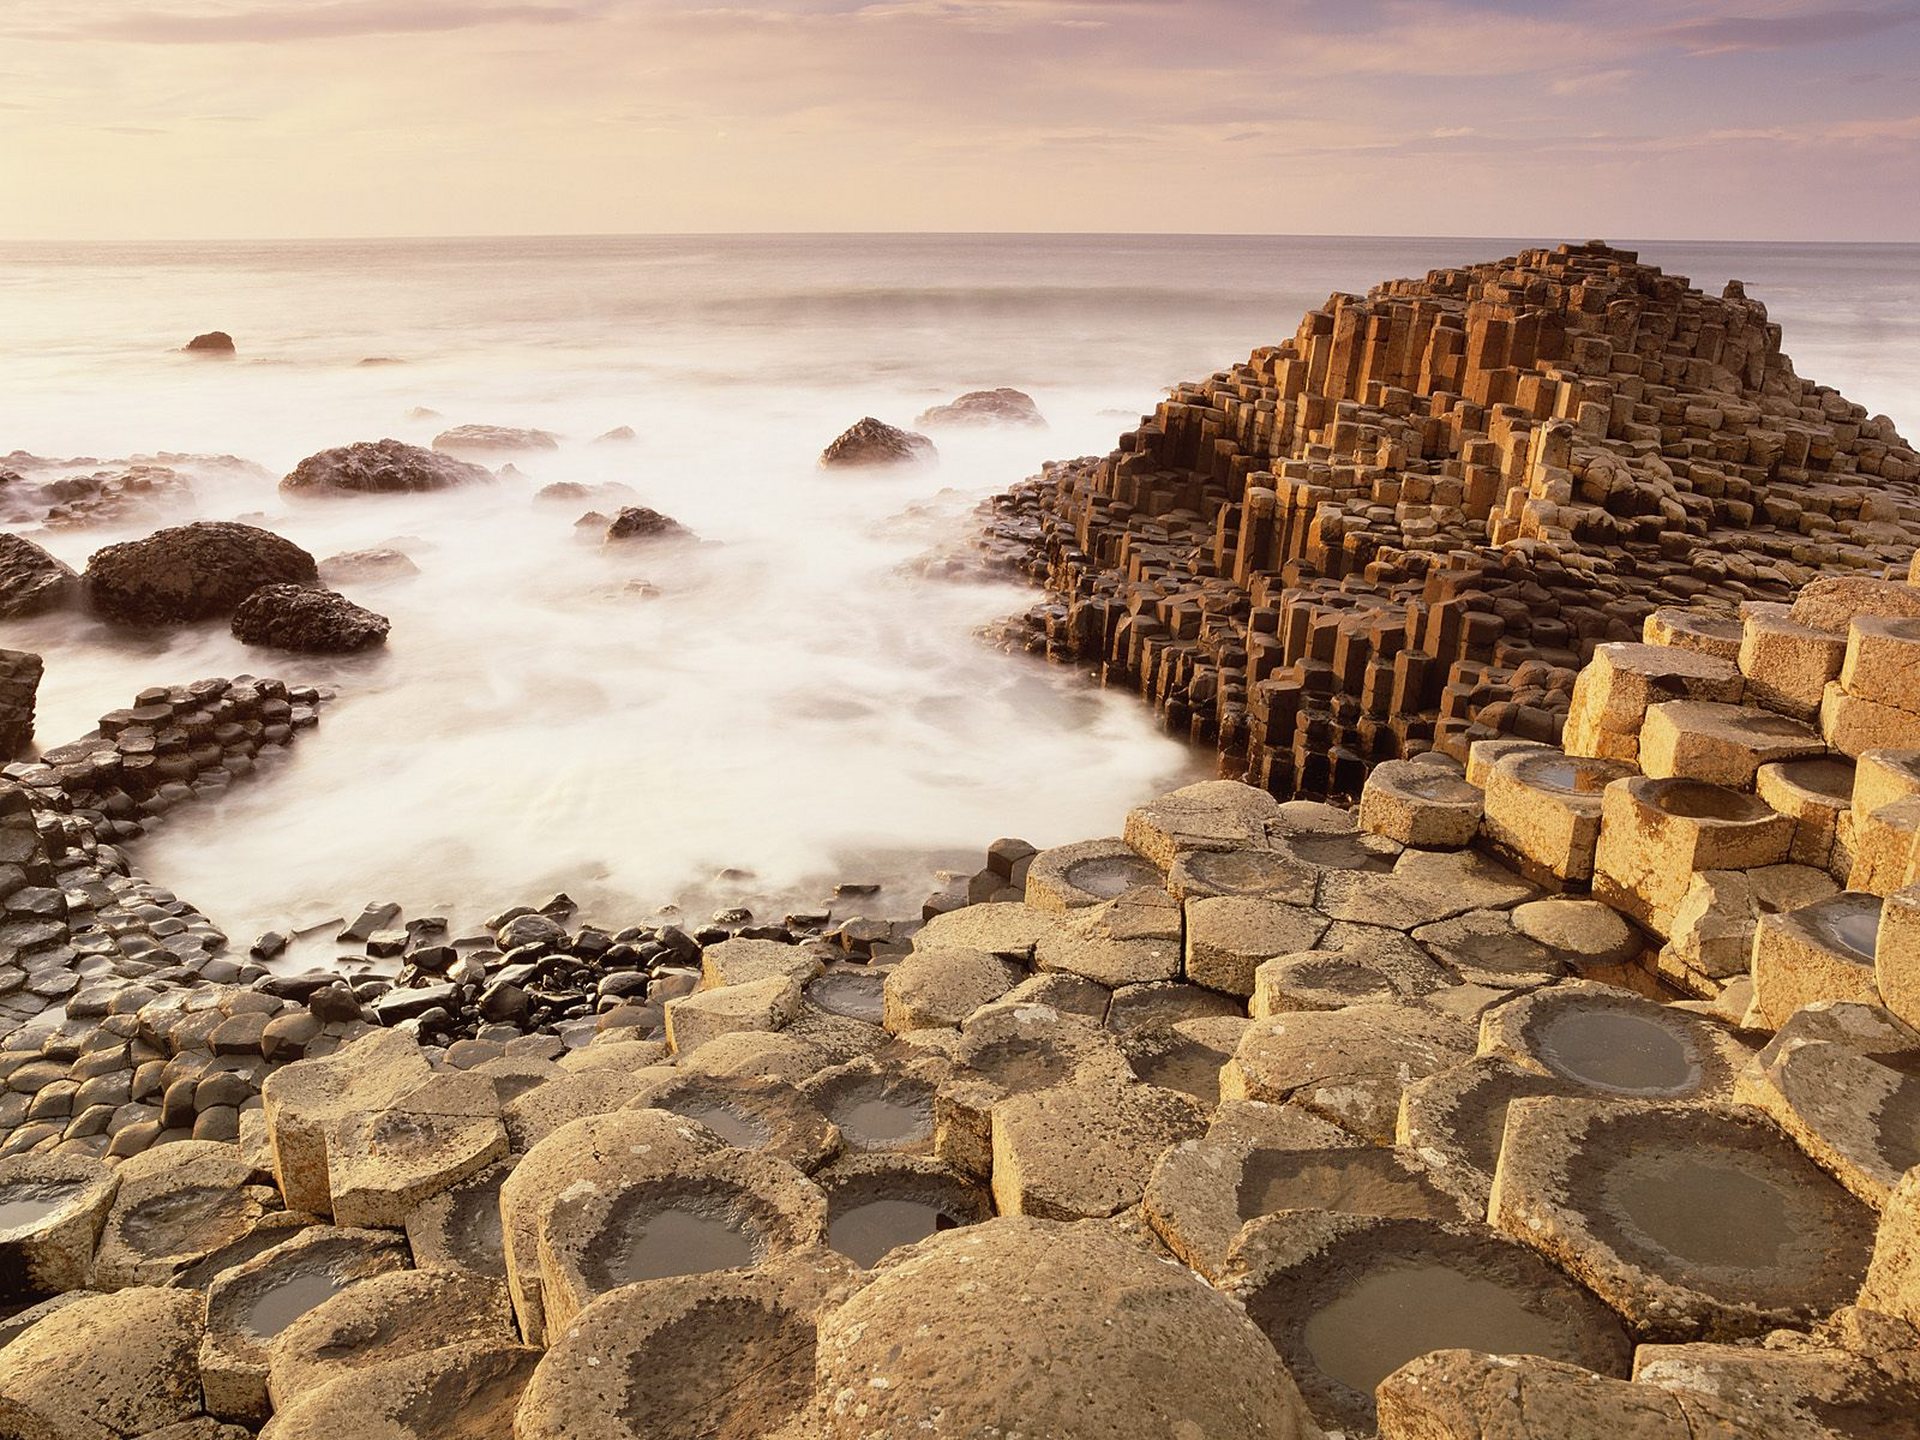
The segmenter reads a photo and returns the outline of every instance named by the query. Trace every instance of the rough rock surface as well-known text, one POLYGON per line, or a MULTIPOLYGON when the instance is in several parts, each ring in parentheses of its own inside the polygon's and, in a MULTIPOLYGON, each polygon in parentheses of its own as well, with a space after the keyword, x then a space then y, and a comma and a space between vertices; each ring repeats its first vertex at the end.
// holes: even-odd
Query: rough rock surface
POLYGON ((260 586, 241 602, 230 621, 233 635, 243 643, 290 651, 314 653, 346 653, 385 643, 391 623, 384 617, 351 602, 335 592, 323 588, 286 584, 260 586))
POLYGON ((359 442, 322 451, 301 461, 280 483, 281 493, 292 495, 406 493, 441 490, 469 484, 490 483, 493 475, 482 466, 390 438, 374 442, 359 442))
POLYGON ((903 430, 871 417, 865 417, 837 437, 820 456, 820 464, 827 468, 853 468, 896 465, 929 461, 936 457, 932 441, 923 435, 903 430))
POLYGON ((90 558, 85 575, 89 602, 95 613, 115 622, 140 625, 175 624, 229 616, 255 589, 272 584, 312 585, 319 579, 314 558, 295 544, 268 531, 237 523, 203 521, 160 531, 143 539, 105 547, 90 558))
POLYGON ((1032 398, 1023 392, 1009 387, 1000 387, 995 389, 969 392, 948 403, 930 408, 920 415, 915 423, 923 427, 954 426, 1008 425, 1045 428, 1046 422, 1032 398))
POLYGON ((70 567, 31 541, 13 534, 0 532, 0 619, 22 618, 61 608, 71 603, 78 593, 78 577, 70 567))

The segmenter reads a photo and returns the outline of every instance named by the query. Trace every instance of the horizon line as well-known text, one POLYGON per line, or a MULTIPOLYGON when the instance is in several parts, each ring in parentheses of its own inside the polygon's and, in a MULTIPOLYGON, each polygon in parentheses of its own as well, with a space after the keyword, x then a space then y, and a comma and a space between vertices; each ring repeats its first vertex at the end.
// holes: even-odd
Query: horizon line
MULTIPOLYGON (((578 231, 544 232, 474 232, 437 234, 235 235, 128 236, 0 236, 0 246, 65 245, 122 246, 401 243, 664 239, 709 240, 830 238, 863 239, 976 239, 1379 240, 1451 242, 1488 241, 1542 245, 1589 243, 1604 238, 1531 240, 1511 235, 1388 232, 1173 231, 1145 230, 962 230, 748 229, 740 230, 578 231)), ((1720 245, 1814 245, 1844 247, 1920 247, 1920 239, 1845 239, 1792 237, 1626 236, 1603 241, 1616 249, 1648 244, 1720 245)))

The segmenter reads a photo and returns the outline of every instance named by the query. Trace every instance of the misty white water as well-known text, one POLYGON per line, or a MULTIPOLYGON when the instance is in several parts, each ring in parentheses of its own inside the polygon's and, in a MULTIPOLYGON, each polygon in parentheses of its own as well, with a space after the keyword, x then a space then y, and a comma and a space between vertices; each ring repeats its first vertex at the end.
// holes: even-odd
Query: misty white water
MULTIPOLYGON (((181 808, 133 849, 141 872, 176 889, 239 937, 389 899, 462 918, 563 887, 615 923, 707 885, 723 867, 752 872, 733 893, 810 902, 834 879, 888 879, 906 909, 940 863, 969 862, 998 834, 1051 843, 1115 831, 1130 804, 1210 769, 1131 699, 977 641, 977 627, 1034 601, 1020 586, 915 579, 912 559, 963 534, 973 505, 1054 457, 1102 451, 1174 381, 1204 374, 1284 335, 1331 290, 1513 251, 1516 241, 962 237, 701 237, 185 246, 0 246, 0 450, 109 459, 158 450, 239 455, 265 473, 194 469, 195 517, 250 519, 319 555, 389 544, 415 559, 418 578, 340 588, 393 620, 390 645, 372 655, 319 661, 241 647, 218 624, 134 637, 70 616, 0 626, 0 643, 45 654, 39 741, 71 740, 143 686, 246 671, 334 685, 341 696, 283 766, 212 804, 181 808), (522 474, 489 488, 415 497, 283 502, 273 481, 309 452, 387 434, 418 443, 462 422, 541 427, 565 436, 559 450, 511 457, 522 474), (965 390, 998 384, 1029 390, 1052 422, 1050 430, 938 431, 939 467, 850 477, 814 467, 823 444, 866 413, 901 424, 965 390), (575 536, 573 508, 534 504, 533 491, 554 480, 621 481, 709 542, 693 554, 607 553, 575 536), (239 357, 207 362, 175 353, 197 331, 233 333, 239 357), (590 442, 620 424, 638 433, 625 445, 590 442)), ((1646 245, 1642 254, 1711 288, 1735 275, 1771 307, 1800 370, 1920 429, 1920 246, 1646 245)), ((152 526, 35 535, 78 569, 93 550, 152 526)))

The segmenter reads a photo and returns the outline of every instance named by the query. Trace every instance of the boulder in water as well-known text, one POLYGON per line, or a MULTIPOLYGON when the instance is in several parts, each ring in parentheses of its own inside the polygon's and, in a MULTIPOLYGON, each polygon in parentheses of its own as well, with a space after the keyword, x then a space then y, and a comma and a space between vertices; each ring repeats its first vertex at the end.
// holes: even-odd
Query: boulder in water
POLYGON ((591 484, 574 481, 561 481, 548 484, 535 493, 534 499, 539 502, 572 503, 576 502, 605 503, 617 506, 638 498, 638 494, 632 487, 616 480, 591 484))
POLYGON ((230 622, 233 635, 244 643, 307 653, 348 653, 383 644, 391 627, 387 618, 351 602, 335 592, 323 588, 290 584, 272 584, 258 588, 239 605, 230 622))
POLYGON ((612 443, 629 442, 636 439, 636 433, 631 426, 622 425, 609 430, 596 438, 595 443, 612 443))
POLYGON ((90 558, 85 576, 90 606, 102 618, 121 623, 141 625, 176 624, 231 615, 243 599, 265 584, 312 585, 319 579, 314 558, 295 544, 268 531, 237 523, 203 521, 159 531, 143 539, 105 547, 90 558))
POLYGON ((232 356, 235 352, 235 345, 231 335, 222 331, 213 331, 197 335, 183 347, 184 352, 212 356, 232 356))
POLYGON ((461 425, 442 432, 431 443, 436 451, 453 452, 541 451, 557 449, 558 437, 552 433, 536 429, 523 429, 486 425, 461 425))
POLYGON ((918 417, 916 424, 929 427, 946 426, 979 426, 997 424, 1045 428, 1047 423, 1030 396, 1009 386, 995 389, 969 392, 947 404, 930 408, 918 417))
POLYGON ((937 457, 933 443, 928 437, 893 426, 872 417, 865 417, 844 432, 827 447, 820 458, 821 467, 846 468, 884 466, 933 461, 937 457))
POLYGON ((392 439, 361 442, 320 452, 301 461, 280 483, 281 493, 305 495, 427 492, 493 480, 485 467, 392 439))
POLYGON ((675 520, 647 507, 629 506, 621 508, 606 528, 605 540, 609 544, 633 541, 692 538, 691 532, 675 520))
POLYGON ((13 619, 42 613, 72 604, 79 578, 70 567, 33 542, 9 533, 0 533, 0 619, 13 619))
POLYGON ((411 577, 419 574, 419 568, 409 556, 393 548, 380 547, 341 553, 321 560, 318 567, 319 578, 330 583, 349 582, 374 582, 411 577))

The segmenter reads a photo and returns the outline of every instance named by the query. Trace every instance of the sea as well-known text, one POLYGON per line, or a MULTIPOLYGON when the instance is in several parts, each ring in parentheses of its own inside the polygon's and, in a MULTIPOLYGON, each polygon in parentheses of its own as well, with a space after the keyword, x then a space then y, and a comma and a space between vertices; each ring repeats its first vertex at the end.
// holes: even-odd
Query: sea
MULTIPOLYGON (((1118 832, 1129 806, 1214 769, 1127 695, 982 641, 981 628, 1037 598, 1009 579, 929 578, 919 558, 965 539, 978 503, 1057 458, 1106 452, 1175 382, 1204 376, 1294 332, 1304 309, 1383 279, 1495 258, 1551 238, 809 235, 435 239, 249 243, 0 244, 0 451, 112 461, 163 453, 240 457, 248 466, 178 461, 194 499, 163 520, 242 519, 283 533, 319 557, 382 545, 406 552, 419 576, 341 588, 393 620, 384 650, 340 659, 290 656, 240 646, 219 624, 132 635, 75 614, 0 624, 0 644, 44 654, 40 743, 67 742, 146 686, 249 672, 326 685, 338 696, 282 765, 208 803, 180 807, 128 848, 135 869, 196 904, 242 943, 266 929, 312 928, 378 899, 463 922, 564 889, 602 924, 646 923, 661 906, 747 905, 765 919, 820 905, 838 882, 883 885, 873 910, 912 914, 941 869, 974 869, 997 836, 1046 845, 1118 832), (321 448, 389 436, 420 444, 459 423, 541 428, 562 438, 494 485, 419 496, 289 502, 276 479, 321 448), (937 430, 937 466, 851 475, 817 468, 821 448, 867 414, 901 425, 965 391, 1002 385, 1033 395, 1047 429, 937 430), (577 509, 532 501, 552 481, 620 482, 700 536, 699 547, 611 552, 576 530, 577 509), (179 353, 190 336, 216 328, 235 337, 235 358, 213 362, 179 353)), ((1731 276, 1770 307, 1798 369, 1920 433, 1920 246, 1639 242, 1641 256, 1714 292, 1731 276)), ((34 536, 78 569, 99 546, 148 532, 149 522, 34 536)))

